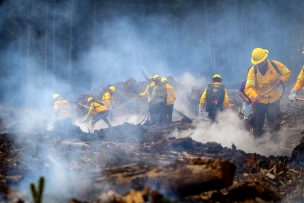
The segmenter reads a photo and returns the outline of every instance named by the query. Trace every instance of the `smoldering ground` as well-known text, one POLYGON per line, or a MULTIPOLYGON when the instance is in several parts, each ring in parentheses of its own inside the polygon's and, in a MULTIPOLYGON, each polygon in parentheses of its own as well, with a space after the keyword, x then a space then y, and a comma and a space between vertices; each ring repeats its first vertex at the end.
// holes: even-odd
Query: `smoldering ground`
MULTIPOLYGON (((184 1, 180 4, 169 2, 161 7, 148 1, 138 5, 141 11, 130 8, 125 10, 120 7, 128 6, 128 1, 120 1, 121 6, 101 1, 96 4, 84 1, 28 1, 21 3, 11 1, 1 1, 1 43, 3 48, 1 52, 1 101, 7 105, 30 108, 31 114, 21 110, 17 112, 18 117, 16 122, 23 132, 19 133, 21 141, 35 140, 44 133, 36 133, 32 137, 24 133, 25 129, 29 132, 41 131, 39 126, 44 126, 52 113, 51 95, 55 92, 61 93, 64 97, 75 98, 78 94, 87 93, 98 85, 105 87, 109 84, 132 76, 138 80, 142 79, 139 69, 144 68, 149 75, 156 74, 175 76, 179 80, 176 86, 177 94, 176 108, 190 116, 196 116, 196 104, 189 103, 189 98, 198 102, 199 98, 193 98, 192 89, 203 88, 214 73, 223 74, 226 87, 238 86, 250 65, 250 53, 253 48, 259 46, 269 49, 271 57, 279 59, 296 72, 300 67, 300 60, 297 54, 298 46, 302 47, 301 29, 303 20, 302 1, 266 1, 251 2, 199 1, 184 1), (186 71, 192 73, 183 75, 186 71), (287 8, 288 12, 281 11, 287 8)), ((226 146, 234 144, 241 149, 260 152, 256 142, 244 130, 234 114, 228 113, 220 117, 219 124, 211 126, 199 122, 192 137, 197 140, 205 141, 216 141, 226 146)), ((64 156, 50 150, 41 149, 40 159, 47 160, 52 165, 46 173, 55 183, 46 188, 47 195, 58 195, 58 182, 66 189, 65 193, 71 195, 81 187, 70 184, 70 180, 87 179, 78 174, 70 175, 70 171, 66 170, 64 156)), ((138 119, 137 115, 116 115, 115 120, 119 124, 124 121, 133 122, 138 119)), ((27 191, 29 181, 37 180, 38 174, 29 174, 21 185, 27 191)), ((276 153, 271 148, 263 154, 276 153)), ((77 159, 77 150, 71 159, 77 159)), ((31 160, 25 161, 30 164, 35 163, 31 160)), ((37 173, 44 173, 38 170, 37 173)))

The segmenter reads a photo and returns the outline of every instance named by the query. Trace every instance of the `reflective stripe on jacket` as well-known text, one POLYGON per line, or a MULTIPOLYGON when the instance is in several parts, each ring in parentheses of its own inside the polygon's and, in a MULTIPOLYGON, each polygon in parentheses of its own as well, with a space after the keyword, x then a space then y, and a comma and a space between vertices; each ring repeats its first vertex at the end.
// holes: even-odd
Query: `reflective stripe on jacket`
MULTIPOLYGON (((269 61, 267 61, 268 65, 266 73, 263 76, 258 69, 257 67, 256 74, 255 73, 254 66, 251 67, 248 72, 246 85, 244 90, 247 96, 252 100, 254 100, 257 96, 261 96, 267 91, 272 88, 275 83, 277 80, 281 80, 283 82, 287 82, 289 78, 291 73, 289 69, 283 64, 281 62, 275 61, 273 60, 277 67, 278 71, 275 69, 269 61), (277 72, 279 71, 280 73, 277 72)), ((264 104, 271 103, 275 102, 279 100, 281 95, 279 87, 277 87, 270 91, 261 98, 260 98, 259 102, 264 104)))
POLYGON ((304 64, 297 78, 297 80, 295 84, 294 83, 294 88, 299 91, 300 90, 303 88, 304 84, 304 64))
MULTIPOLYGON (((204 105, 206 102, 207 92, 208 86, 204 91, 200 99, 200 100, 199 104, 204 105)), ((226 87, 225 89, 224 104, 224 108, 226 108, 226 110, 229 106, 229 97, 226 87)), ((219 86, 222 84, 219 82, 215 82, 211 84, 215 86, 219 86)))
POLYGON ((60 120, 70 118, 71 116, 71 108, 70 104, 67 100, 63 99, 60 99, 56 101, 55 102, 53 106, 56 117, 56 119, 60 120))
POLYGON ((173 105, 176 99, 176 96, 175 91, 172 85, 168 83, 167 83, 164 85, 167 91, 167 105, 173 105))

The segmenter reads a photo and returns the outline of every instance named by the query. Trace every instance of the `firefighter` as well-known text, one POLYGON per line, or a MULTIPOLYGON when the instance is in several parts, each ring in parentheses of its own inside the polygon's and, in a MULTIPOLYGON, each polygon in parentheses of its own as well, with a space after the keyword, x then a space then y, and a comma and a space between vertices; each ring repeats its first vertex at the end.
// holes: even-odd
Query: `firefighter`
POLYGON ((304 85, 304 64, 297 78, 297 80, 292 89, 290 92, 289 96, 288 98, 293 101, 295 101, 298 93, 301 91, 304 85))
POLYGON ((204 106, 206 106, 206 112, 208 113, 208 117, 213 123, 216 119, 217 114, 219 111, 223 111, 224 107, 226 110, 229 106, 229 97, 226 89, 224 85, 222 85, 222 78, 220 74, 215 74, 212 78, 212 84, 209 84, 207 88, 204 91, 200 99, 199 106, 199 111, 202 112, 203 105, 204 106))
POLYGON ((150 99, 152 98, 150 98, 152 90, 155 85, 155 82, 153 80, 153 76, 150 76, 149 78, 149 82, 147 86, 144 91, 144 92, 139 93, 139 96, 146 97, 148 98, 148 102, 150 102, 150 99))
POLYGON ((157 77, 159 75, 153 75, 155 76, 150 76, 149 78, 149 82, 147 86, 144 91, 144 92, 139 93, 139 96, 143 97, 147 97, 148 105, 148 118, 145 124, 145 125, 149 125, 150 123, 151 107, 151 96, 153 88, 155 85, 155 80, 154 82, 153 77, 157 77))
POLYGON ((150 111, 150 124, 153 125, 157 125, 163 123, 164 123, 165 107, 166 107, 167 99, 167 91, 166 89, 161 82, 161 79, 159 75, 155 75, 154 77, 153 75, 153 81, 155 82, 155 86, 153 87, 151 95, 151 99, 150 104, 151 104, 150 111))
POLYGON ((56 120, 55 122, 55 126, 54 126, 56 130, 60 130, 64 132, 65 132, 70 125, 72 125, 71 116, 71 106, 69 101, 61 97, 60 94, 56 93, 54 95, 53 93, 53 98, 54 102, 53 107, 55 115, 56 120))
POLYGON ((280 128, 281 118, 280 103, 280 99, 281 95, 279 86, 280 86, 282 82, 287 82, 290 76, 291 72, 285 65, 278 61, 272 60, 268 60, 268 56, 269 54, 268 50, 260 48, 255 48, 252 52, 252 56, 251 61, 253 65, 250 68, 248 72, 246 85, 245 88, 245 93, 250 99, 254 104, 253 108, 254 112, 253 128, 253 132, 256 137, 260 137, 263 133, 263 129, 265 118, 267 119, 271 132, 277 132, 280 128))
POLYGON ((114 85, 110 85, 108 89, 104 94, 101 101, 99 101, 91 97, 88 98, 87 101, 90 105, 90 108, 88 112, 86 117, 83 122, 85 122, 90 118, 91 118, 90 127, 90 131, 93 132, 94 132, 94 127, 97 122, 102 119, 108 126, 108 127, 112 127, 112 126, 108 119, 109 112, 109 108, 112 98, 112 96, 116 90, 116 88, 114 85))
POLYGON ((163 84, 167 91, 167 99, 165 108, 164 119, 165 122, 171 124, 172 122, 172 118, 174 103, 176 99, 176 96, 175 91, 172 85, 169 83, 167 78, 166 77, 162 77, 161 80, 162 84, 163 84))

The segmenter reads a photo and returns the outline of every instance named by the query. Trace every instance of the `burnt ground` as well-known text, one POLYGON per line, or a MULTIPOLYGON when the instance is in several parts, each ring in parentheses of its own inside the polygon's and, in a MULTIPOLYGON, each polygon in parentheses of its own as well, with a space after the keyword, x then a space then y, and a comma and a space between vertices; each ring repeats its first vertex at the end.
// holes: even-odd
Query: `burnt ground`
MULTIPOLYGON (((282 124, 288 133, 286 146, 292 148, 290 156, 271 156, 267 157, 256 153, 247 153, 233 146, 229 148, 213 142, 203 143, 197 142, 188 137, 179 139, 172 136, 172 131, 194 129, 191 119, 184 117, 170 125, 155 126, 151 127, 138 124, 123 123, 112 128, 102 129, 93 134, 82 132, 78 127, 73 127, 65 133, 61 131, 47 131, 43 130, 27 131, 20 129, 16 132, 13 124, 8 128, 1 119, 0 152, 0 202, 30 202, 31 198, 27 189, 29 182, 37 182, 39 176, 46 176, 46 194, 44 198, 45 202, 164 202, 304 202, 304 174, 303 170, 304 162, 304 139, 300 140, 302 136, 304 115, 300 105, 285 108, 282 124), (67 177, 70 182, 69 190, 50 192, 51 187, 62 187, 61 183, 53 173, 58 170, 63 172, 63 179, 67 177)), ((133 79, 123 84, 127 86, 126 90, 136 88, 141 89, 133 79)), ((140 106, 129 106, 129 111, 136 111, 140 106)), ((122 98, 127 94, 138 93, 134 91, 118 96, 122 98)), ((15 117, 14 113, 10 117, 15 117)))
MULTIPOLYGON (((172 131, 178 129, 187 129, 192 127, 191 123, 179 121, 170 126, 147 127, 140 125, 125 124, 108 129, 103 129, 93 134, 84 133, 74 128, 74 140, 64 139, 65 135, 60 135, 50 132, 40 136, 36 143, 26 142, 21 144, 14 134, 3 133, 0 137, 1 154, 0 180, 1 196, 2 200, 25 198, 24 194, 20 194, 16 186, 25 178, 26 174, 32 174, 50 170, 55 165, 61 165, 60 159, 65 160, 65 170, 88 175, 85 177, 90 180, 90 186, 76 196, 82 200, 72 201, 103 202, 133 202, 127 199, 133 198, 135 202, 140 202, 144 199, 151 202, 166 202, 170 201, 181 202, 258 202, 262 201, 277 202, 304 202, 303 196, 304 176, 302 167, 304 163, 303 152, 304 148, 301 144, 295 148, 291 157, 273 156, 267 157, 252 153, 246 153, 233 147, 228 148, 216 143, 200 143, 188 138, 177 139, 171 136, 172 131), (191 166, 200 163, 200 168, 213 168, 201 182, 207 182, 208 187, 204 184, 199 186, 194 182, 184 185, 184 179, 175 180, 175 178, 183 175, 183 171, 174 171, 185 166, 191 166), (213 177, 218 173, 217 168, 224 167, 225 160, 232 164, 236 170, 222 170, 223 176, 218 179, 225 184, 212 184, 219 180, 213 177), (164 171, 165 176, 156 173, 156 177, 160 176, 162 181, 153 179, 150 174, 154 171, 164 171), (45 156, 42 150, 52 155, 54 151, 61 156, 55 157, 45 156), (170 185, 163 188, 162 186, 172 181, 176 181, 174 187, 170 185), (225 177, 231 177, 233 182, 226 184, 225 177), (182 193, 187 187, 192 188, 192 192, 182 193), (76 152, 78 157, 73 158, 76 152)), ((188 173, 190 178, 197 181, 196 171, 191 169, 188 173)), ((295 128, 293 133, 299 133, 295 128)))

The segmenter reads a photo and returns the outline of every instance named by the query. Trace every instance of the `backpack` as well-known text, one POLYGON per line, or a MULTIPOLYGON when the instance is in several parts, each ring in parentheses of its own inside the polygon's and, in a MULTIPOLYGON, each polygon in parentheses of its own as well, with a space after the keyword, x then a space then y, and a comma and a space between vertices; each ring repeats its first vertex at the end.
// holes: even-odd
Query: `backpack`
POLYGON ((206 97, 206 111, 208 112, 216 110, 223 110, 223 106, 225 94, 225 87, 222 85, 214 86, 216 85, 210 84, 209 84, 207 88, 206 97))

